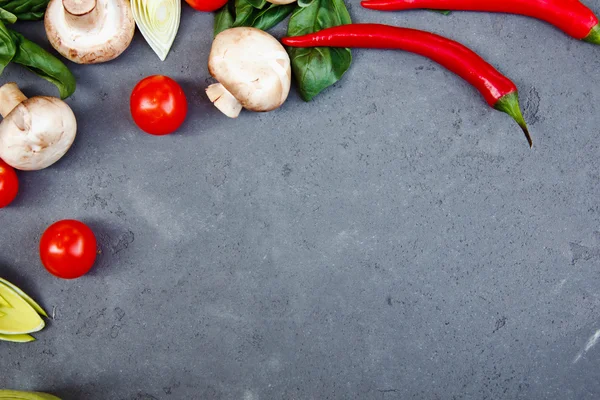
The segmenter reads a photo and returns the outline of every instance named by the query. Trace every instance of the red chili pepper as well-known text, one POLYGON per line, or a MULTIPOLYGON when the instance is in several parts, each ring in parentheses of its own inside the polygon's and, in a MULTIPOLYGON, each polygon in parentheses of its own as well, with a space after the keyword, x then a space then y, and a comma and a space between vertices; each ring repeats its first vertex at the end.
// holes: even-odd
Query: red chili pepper
POLYGON ((600 33, 599 20, 592 11, 578 0, 365 0, 360 3, 365 8, 377 10, 391 11, 395 10, 426 9, 496 12, 517 14, 536 18, 547 22, 555 26, 574 38, 596 44, 600 44, 600 33))
POLYGON ((527 126, 520 109, 516 85, 478 55, 471 50, 459 43, 432 33, 411 29, 378 24, 351 24, 324 29, 318 32, 301 36, 282 38, 284 45, 295 47, 335 47, 397 49, 412 52, 430 58, 458 75, 477 88, 491 106, 510 115, 519 125, 525 134, 531 147, 532 143, 527 126))

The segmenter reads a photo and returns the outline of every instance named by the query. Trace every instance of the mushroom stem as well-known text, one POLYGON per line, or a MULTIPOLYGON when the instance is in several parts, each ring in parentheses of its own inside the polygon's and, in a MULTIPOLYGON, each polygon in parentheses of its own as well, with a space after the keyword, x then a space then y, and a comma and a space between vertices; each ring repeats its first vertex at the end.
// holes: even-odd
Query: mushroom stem
POLYGON ((97 7, 97 0, 62 0, 63 5, 65 12, 65 19, 68 25, 74 28, 85 30, 91 30, 96 24, 99 18, 99 7, 97 7))
POLYGON ((21 92, 16 83, 11 82, 4 85, 0 88, 0 115, 4 118, 6 118, 14 108, 27 99, 27 97, 21 92))
POLYGON ((231 118, 237 118, 242 110, 242 105, 221 83, 217 83, 209 86, 206 90, 207 95, 212 103, 223 113, 227 116, 231 118))

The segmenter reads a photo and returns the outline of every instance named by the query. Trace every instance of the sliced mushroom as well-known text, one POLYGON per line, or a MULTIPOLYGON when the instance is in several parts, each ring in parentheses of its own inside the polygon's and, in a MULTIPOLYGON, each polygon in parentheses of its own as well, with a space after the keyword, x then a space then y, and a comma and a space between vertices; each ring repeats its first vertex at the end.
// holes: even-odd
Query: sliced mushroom
POLYGON ((75 117, 70 107, 59 98, 41 96, 28 99, 19 89, 15 83, 8 83, 0 88, 0 113, 4 119, 0 124, 0 158, 16 169, 27 171, 43 169, 53 164, 65 155, 71 146, 76 136, 77 125, 75 117))
POLYGON ((290 4, 297 1, 298 0, 267 0, 267 2, 274 4, 284 5, 285 4, 290 4))
POLYGON ((207 90, 207 95, 216 107, 229 117, 236 118, 239 114, 242 107, 252 111, 262 112, 271 111, 281 106, 287 98, 290 90, 291 82, 291 69, 289 56, 281 44, 273 37, 262 30, 246 27, 239 27, 226 30, 220 33, 214 40, 209 58, 209 73, 220 82, 210 86, 207 90))
POLYGON ((51 0, 47 8, 45 16, 45 27, 48 38, 52 46, 67 59, 80 64, 89 64, 109 61, 119 56, 131 43, 135 30, 135 24, 129 0, 51 0))

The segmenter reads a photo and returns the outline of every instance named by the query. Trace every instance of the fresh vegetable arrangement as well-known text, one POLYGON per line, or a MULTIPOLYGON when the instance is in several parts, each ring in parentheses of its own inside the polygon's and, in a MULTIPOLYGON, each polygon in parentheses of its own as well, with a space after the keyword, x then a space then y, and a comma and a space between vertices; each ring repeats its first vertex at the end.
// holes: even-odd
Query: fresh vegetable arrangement
POLYGON ((9 63, 13 62, 21 65, 54 84, 58 89, 62 100, 74 94, 76 86, 75 78, 70 71, 60 60, 49 53, 17 32, 7 28, 5 24, 13 24, 19 20, 39 20, 43 18, 48 2, 47 0, 0 0, 0 75, 9 63))
MULTIPOLYGON (((242 110, 265 112, 276 110, 287 101, 294 78, 300 95, 307 103, 341 79, 352 65, 352 48, 391 49, 407 51, 427 57, 463 78, 478 90, 490 106, 511 116, 522 129, 530 146, 533 142, 520 109, 517 86, 474 51, 457 42, 430 32, 378 24, 353 24, 344 0, 186 0, 190 7, 199 11, 215 11, 214 38, 208 61, 208 71, 217 82, 205 89, 208 98, 226 117, 237 118, 242 110), (266 32, 288 18, 287 36, 280 41, 266 32)), ((0 0, 0 74, 9 62, 21 64, 56 85, 63 100, 75 92, 75 78, 60 60, 5 25, 21 20, 35 21, 43 18, 49 42, 62 57, 79 64, 93 64, 112 61, 125 51, 133 39, 136 26, 158 57, 165 61, 174 42, 180 25, 181 0, 9 0, 0 0)), ((77 120, 69 105, 59 98, 43 96, 28 98, 20 91, 16 83, 6 83, 0 90, 0 209, 9 206, 17 196, 20 184, 15 170, 32 171, 50 167, 64 156, 73 144, 77 133, 77 120)), ((364 0, 363 7, 378 10, 404 10, 418 8, 438 10, 470 10, 522 14, 547 21, 577 39, 600 44, 600 22, 590 9, 577 0, 364 0)), ((180 128, 188 114, 188 102, 183 88, 169 76, 155 75, 143 79, 133 87, 130 98, 130 110, 133 122, 144 132, 158 136, 172 134, 180 128)), ((41 237, 39 251, 41 263, 50 274, 63 279, 77 279, 88 273, 94 265, 98 253, 96 236, 89 226, 77 220, 61 220, 48 227, 41 237)), ((24 343, 36 340, 30 334, 44 329, 46 312, 34 301, 14 285, 0 278, 0 340, 24 343)), ((0 399, 57 399, 48 394, 0 390, 0 399)))
MULTIPOLYGON (((291 14, 288 25, 288 36, 294 36, 308 34, 327 28, 352 23, 351 19, 343 0, 301 0, 296 3, 289 0, 238 0, 231 1, 216 14, 214 31, 216 35, 227 29, 235 27, 252 27, 263 30, 268 30, 275 26, 291 14)), ((289 49, 289 53, 294 77, 301 96, 305 101, 309 101, 339 80, 349 68, 352 61, 351 49, 326 47, 321 49, 309 48, 299 48, 289 49)))

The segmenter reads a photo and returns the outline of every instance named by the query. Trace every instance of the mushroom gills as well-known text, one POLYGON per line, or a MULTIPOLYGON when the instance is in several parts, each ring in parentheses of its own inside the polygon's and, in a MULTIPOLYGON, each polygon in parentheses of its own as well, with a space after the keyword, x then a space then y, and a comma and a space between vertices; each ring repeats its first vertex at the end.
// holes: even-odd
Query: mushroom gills
POLYGON ((237 118, 242 110, 242 105, 221 83, 217 83, 209 86, 206 90, 207 95, 212 103, 219 109, 222 113, 231 118, 237 118))

